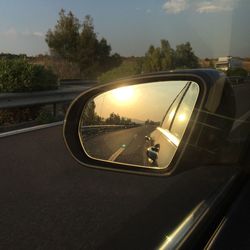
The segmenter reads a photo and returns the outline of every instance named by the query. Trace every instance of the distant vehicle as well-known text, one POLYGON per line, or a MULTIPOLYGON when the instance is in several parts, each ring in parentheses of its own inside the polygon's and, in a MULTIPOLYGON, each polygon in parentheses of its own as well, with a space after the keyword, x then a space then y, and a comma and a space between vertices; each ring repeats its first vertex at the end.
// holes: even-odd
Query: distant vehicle
POLYGON ((216 63, 215 68, 218 70, 222 71, 226 71, 230 69, 232 69, 241 68, 242 66, 242 61, 241 59, 229 56, 225 57, 219 57, 217 62, 216 63))

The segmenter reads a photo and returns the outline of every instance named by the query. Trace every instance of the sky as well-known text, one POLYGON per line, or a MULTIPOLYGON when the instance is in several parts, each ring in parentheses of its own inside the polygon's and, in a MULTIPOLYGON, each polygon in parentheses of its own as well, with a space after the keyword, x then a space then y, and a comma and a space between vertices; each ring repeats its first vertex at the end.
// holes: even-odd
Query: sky
POLYGON ((111 113, 119 114, 121 118, 122 117, 129 118, 133 120, 145 122, 147 119, 152 120, 156 122, 161 122, 166 112, 173 101, 179 93, 185 86, 187 83, 187 81, 172 81, 170 82, 163 82, 151 83, 139 85, 134 85, 121 88, 106 92, 98 96, 93 99, 96 105, 95 112, 100 116, 104 118, 108 118, 111 113))
POLYGON ((229 55, 245 57, 250 57, 250 0, 125 0, 31 0, 1 0, 0 5, 0 53, 13 53, 17 54, 24 53, 30 55, 44 54, 49 52, 45 39, 45 35, 49 28, 53 29, 58 18, 58 13, 62 7, 67 11, 72 11, 76 17, 83 21, 85 15, 89 14, 93 17, 95 29, 99 38, 105 37, 112 48, 112 52, 116 52, 124 56, 143 56, 150 45, 159 46, 161 39, 167 39, 173 48, 180 43, 190 42, 197 56, 201 58, 209 57, 209 58, 229 55))

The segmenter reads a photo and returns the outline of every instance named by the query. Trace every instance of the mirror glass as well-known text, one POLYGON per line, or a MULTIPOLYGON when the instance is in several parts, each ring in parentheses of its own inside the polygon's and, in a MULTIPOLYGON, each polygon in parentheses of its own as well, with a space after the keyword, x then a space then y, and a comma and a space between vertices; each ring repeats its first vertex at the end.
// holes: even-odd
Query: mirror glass
POLYGON ((170 81, 166 82, 156 82, 126 86, 102 93, 88 101, 84 107, 79 125, 79 134, 83 149, 89 157, 101 160, 133 165, 136 167, 159 168, 167 168, 171 162, 179 145, 189 121, 199 94, 199 86, 196 82, 178 81, 170 81))

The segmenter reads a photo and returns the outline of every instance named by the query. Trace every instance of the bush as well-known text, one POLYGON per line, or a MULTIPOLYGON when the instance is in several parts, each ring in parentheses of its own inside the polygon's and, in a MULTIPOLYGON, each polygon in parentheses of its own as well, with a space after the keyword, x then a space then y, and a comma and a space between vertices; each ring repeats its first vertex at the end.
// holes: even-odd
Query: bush
POLYGON ((119 66, 111 70, 104 73, 98 78, 98 82, 103 83, 109 82, 121 78, 135 75, 139 73, 138 66, 138 61, 136 60, 130 60, 126 61, 122 61, 124 62, 119 66))
POLYGON ((37 106, 27 107, 7 108, 0 109, 0 126, 5 125, 15 124, 25 122, 32 121, 37 117, 40 112, 41 108, 38 104, 37 106))
POLYGON ((0 92, 4 93, 9 92, 28 92, 46 90, 57 89, 57 76, 50 69, 46 69, 44 66, 40 65, 29 64, 26 60, 20 59, 13 59, 11 60, 7 59, 0 59, 0 92))
POLYGON ((55 119, 53 115, 50 111, 46 110, 41 110, 36 118, 36 121, 42 124, 51 123, 55 121, 55 119))

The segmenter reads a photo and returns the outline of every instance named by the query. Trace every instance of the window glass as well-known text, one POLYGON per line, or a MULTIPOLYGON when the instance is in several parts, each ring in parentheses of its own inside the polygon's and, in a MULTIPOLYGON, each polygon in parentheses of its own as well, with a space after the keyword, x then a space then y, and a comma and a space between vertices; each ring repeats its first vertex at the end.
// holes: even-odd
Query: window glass
POLYGON ((193 110, 198 96, 199 90, 199 85, 193 82, 189 85, 189 87, 180 105, 174 118, 174 120, 171 129, 171 133, 177 137, 179 139, 181 139, 184 133, 191 116, 193 110))
POLYGON ((187 84, 178 95, 174 101, 173 102, 166 114, 162 123, 162 128, 170 130, 169 129, 169 128, 174 117, 179 104, 187 87, 187 84))

